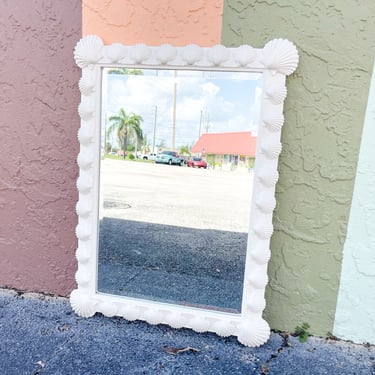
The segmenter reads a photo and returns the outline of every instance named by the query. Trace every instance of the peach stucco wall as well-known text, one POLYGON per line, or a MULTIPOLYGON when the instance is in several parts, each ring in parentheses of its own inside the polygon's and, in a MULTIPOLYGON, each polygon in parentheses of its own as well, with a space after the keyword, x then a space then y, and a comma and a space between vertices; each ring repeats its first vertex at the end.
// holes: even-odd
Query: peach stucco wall
POLYGON ((83 35, 96 34, 100 36, 106 44, 117 43, 129 44, 144 43, 150 45, 157 45, 167 43, 178 46, 194 43, 203 46, 211 46, 220 43, 222 18, 223 0, 106 0, 83 0, 83 35))
POLYGON ((74 254, 77 244, 74 231, 78 220, 75 211, 77 196, 75 184, 78 171, 76 160, 79 145, 76 136, 79 125, 77 110, 79 102, 79 91, 77 85, 80 73, 73 60, 73 48, 81 36, 81 0, 48 1, 42 0, 13 0, 0 2, 0 157, 0 287, 10 287, 22 290, 39 291, 67 295, 75 285, 74 275, 76 267, 74 254))

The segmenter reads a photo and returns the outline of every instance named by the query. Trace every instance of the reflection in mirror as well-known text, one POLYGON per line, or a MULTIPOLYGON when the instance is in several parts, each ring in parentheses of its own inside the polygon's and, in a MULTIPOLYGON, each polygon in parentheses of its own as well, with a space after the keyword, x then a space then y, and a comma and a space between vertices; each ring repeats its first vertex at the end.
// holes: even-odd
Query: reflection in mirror
POLYGON ((253 179, 262 87, 262 73, 239 72, 116 68, 102 68, 102 98, 98 271, 97 290, 101 293, 132 297, 193 307, 239 313, 241 309, 253 179))

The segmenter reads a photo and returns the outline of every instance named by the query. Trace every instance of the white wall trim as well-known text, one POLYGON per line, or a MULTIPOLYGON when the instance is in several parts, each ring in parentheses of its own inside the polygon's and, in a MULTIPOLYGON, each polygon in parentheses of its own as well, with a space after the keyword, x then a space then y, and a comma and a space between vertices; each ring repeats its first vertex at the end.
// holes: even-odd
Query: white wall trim
POLYGON ((375 345, 375 72, 373 71, 363 131, 351 209, 348 225, 347 237, 345 241, 340 286, 334 324, 333 334, 341 338, 351 340, 358 343, 368 342, 375 345))

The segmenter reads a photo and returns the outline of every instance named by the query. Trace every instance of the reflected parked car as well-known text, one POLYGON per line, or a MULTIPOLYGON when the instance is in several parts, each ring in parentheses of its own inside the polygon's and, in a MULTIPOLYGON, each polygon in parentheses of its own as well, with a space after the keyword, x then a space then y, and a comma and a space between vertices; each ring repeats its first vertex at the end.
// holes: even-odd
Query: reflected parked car
POLYGON ((158 163, 173 165, 178 165, 182 166, 183 164, 183 159, 180 158, 177 152, 173 151, 163 151, 155 158, 155 162, 158 163))
POLYGON ((150 153, 146 154, 142 154, 138 157, 144 160, 155 160, 157 156, 157 154, 155 153, 150 153))
POLYGON ((199 157, 191 157, 193 158, 189 158, 189 159, 187 162, 187 166, 189 167, 198 168, 202 168, 206 169, 207 167, 207 162, 201 158, 199 157))

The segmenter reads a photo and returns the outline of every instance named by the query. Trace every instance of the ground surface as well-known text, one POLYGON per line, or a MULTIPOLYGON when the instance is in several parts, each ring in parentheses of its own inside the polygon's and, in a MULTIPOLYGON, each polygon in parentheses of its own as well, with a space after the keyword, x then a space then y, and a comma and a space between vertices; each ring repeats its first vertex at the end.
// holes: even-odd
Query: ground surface
POLYGON ((0 373, 5 375, 40 375, 44 374, 79 375, 164 374, 199 375, 233 375, 267 375, 285 374, 296 375, 375 375, 375 346, 368 347, 345 342, 310 337, 306 343, 300 343, 297 338, 274 333, 266 344, 258 348, 248 348, 241 345, 233 338, 222 338, 214 334, 199 334, 187 329, 176 330, 162 325, 152 326, 142 322, 131 322, 118 318, 108 318, 98 315, 88 319, 80 318, 73 313, 67 300, 60 298, 53 298, 33 294, 19 295, 15 292, 0 289, 0 373), (186 349, 179 353, 176 349, 186 349))

